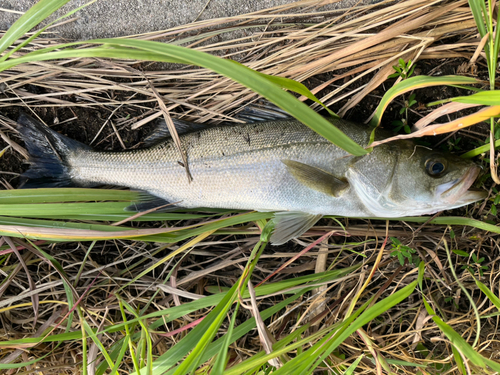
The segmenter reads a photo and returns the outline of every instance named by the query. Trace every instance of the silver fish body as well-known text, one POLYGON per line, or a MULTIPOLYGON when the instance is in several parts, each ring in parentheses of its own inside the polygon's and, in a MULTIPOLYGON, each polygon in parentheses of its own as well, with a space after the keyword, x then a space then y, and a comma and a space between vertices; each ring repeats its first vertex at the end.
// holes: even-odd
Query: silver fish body
MULTIPOLYGON (((288 119, 256 123, 218 126, 185 133, 180 136, 193 180, 189 182, 180 154, 171 138, 165 137, 160 143, 148 148, 119 152, 96 151, 68 139, 29 119, 20 119, 21 131, 32 155, 34 167, 41 147, 58 151, 57 157, 64 162, 64 180, 83 186, 102 184, 125 186, 146 191, 152 195, 186 208, 203 207, 282 212, 284 216, 278 216, 287 228, 284 235, 275 235, 275 242, 281 243, 299 234, 315 223, 323 215, 333 215, 357 217, 397 217, 427 214, 468 204, 484 197, 484 193, 468 190, 479 173, 479 168, 471 162, 416 146, 412 142, 400 141, 379 146, 366 156, 353 157, 296 120, 288 119), (36 133, 45 135, 37 138, 36 133)), ((367 128, 341 119, 331 119, 333 123, 361 146, 368 145, 370 132, 367 128)))
MULTIPOLYGON (((375 216, 361 204, 354 190, 350 189, 344 196, 337 198, 309 188, 301 183, 290 174, 282 160, 295 160, 321 169, 338 176, 345 177, 354 158, 313 131, 293 119, 263 123, 213 127, 198 132, 181 135, 181 141, 187 156, 189 167, 193 180, 189 182, 179 152, 171 139, 151 148, 126 152, 98 152, 87 150, 76 153, 68 158, 72 178, 82 184, 89 183, 119 185, 147 191, 170 202, 176 202, 183 207, 204 207, 267 211, 299 211, 317 214, 333 214, 345 216, 375 216)), ((367 143, 368 133, 356 132, 346 126, 344 130, 351 131, 357 142, 367 143)))

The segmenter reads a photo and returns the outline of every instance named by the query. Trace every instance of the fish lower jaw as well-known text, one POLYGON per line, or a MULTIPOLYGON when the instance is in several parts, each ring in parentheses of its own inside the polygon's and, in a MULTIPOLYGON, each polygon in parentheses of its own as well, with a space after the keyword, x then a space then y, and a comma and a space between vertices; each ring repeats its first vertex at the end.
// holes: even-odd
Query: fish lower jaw
POLYGON ((478 189, 468 189, 462 196, 457 199, 455 203, 458 207, 473 203, 487 198, 488 194, 486 191, 478 189))
POLYGON ((445 201, 452 205, 458 204, 463 205, 474 202, 485 197, 475 189, 470 189, 480 172, 480 167, 473 165, 463 177, 438 186, 436 193, 436 198, 442 201, 445 201))

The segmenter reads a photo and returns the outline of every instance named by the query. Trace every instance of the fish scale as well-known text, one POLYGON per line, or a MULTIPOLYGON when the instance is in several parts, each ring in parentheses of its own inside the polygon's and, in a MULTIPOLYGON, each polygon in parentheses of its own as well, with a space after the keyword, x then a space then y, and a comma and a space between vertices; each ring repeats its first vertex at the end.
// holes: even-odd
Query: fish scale
MULTIPOLYGON (((151 192, 171 202, 182 201, 181 205, 185 207, 221 207, 246 210, 310 210, 316 214, 328 208, 328 204, 316 210, 311 210, 311 202, 322 198, 321 194, 304 186, 288 174, 282 159, 294 159, 340 175, 344 174, 349 157, 335 163, 330 162, 349 155, 297 121, 284 121, 210 128, 196 133, 189 133, 181 136, 181 142, 187 153, 189 166, 193 181, 189 183, 178 152, 172 140, 152 148, 127 152, 97 152, 89 150, 75 153, 68 158, 72 176, 77 181, 126 186, 151 192)), ((357 215, 367 212, 353 211, 357 215)))

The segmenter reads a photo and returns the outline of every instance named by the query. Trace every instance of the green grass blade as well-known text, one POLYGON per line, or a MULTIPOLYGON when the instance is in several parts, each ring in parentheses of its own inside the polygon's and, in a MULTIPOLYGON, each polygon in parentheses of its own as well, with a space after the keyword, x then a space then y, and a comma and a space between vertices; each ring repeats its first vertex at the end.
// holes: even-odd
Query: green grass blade
MULTIPOLYGON (((119 368, 122 363, 122 361, 129 346, 128 347, 127 337, 125 337, 119 351, 118 355, 116 356, 115 365, 111 370, 109 374, 114 375, 118 374, 119 368)), ((108 362, 103 362, 106 363, 108 362)))
POLYGON ((487 365, 495 371, 500 371, 500 364, 484 357, 474 350, 452 327, 447 324, 439 317, 435 313, 425 299, 423 301, 428 312, 434 322, 450 341, 452 345, 456 347, 463 355, 475 365, 480 367, 485 370, 487 365))
POLYGON ((333 117, 339 118, 339 116, 337 115, 327 107, 313 94, 311 92, 306 86, 301 83, 291 79, 283 77, 278 76, 274 76, 258 73, 266 78, 275 83, 281 87, 297 93, 304 96, 320 105, 329 112, 329 114, 333 117))
POLYGON ((69 202, 83 202, 110 201, 137 201, 141 193, 134 191, 111 189, 68 188, 40 188, 38 189, 26 189, 4 190, 0 191, 0 205, 9 204, 44 203, 69 202))
POLYGON ((460 372, 460 374, 467 374, 466 368, 461 355, 460 354, 460 353, 456 348, 455 346, 452 346, 452 352, 455 359, 455 362, 460 372))
POLYGON ((71 0, 40 0, 18 19, 9 29, 0 40, 0 54, 4 52, 8 48, 16 41, 54 12, 70 1, 71 0))
MULTIPOLYGON (((247 67, 203 52, 179 46, 150 41, 126 39, 95 39, 84 43, 102 44, 106 46, 76 50, 71 49, 55 52, 47 52, 47 49, 28 54, 20 58, 10 60, 0 64, 0 71, 23 62, 49 60, 63 58, 88 57, 99 57, 148 60, 171 62, 177 62, 205 67, 238 82, 263 96, 315 131, 341 148, 354 155, 361 156, 368 152, 334 126, 326 119, 285 91, 268 76, 254 71, 247 67)), ((77 45, 79 43, 73 43, 59 46, 59 48, 77 45)))
POLYGON ((481 37, 485 37, 484 36, 487 32, 485 24, 485 20, 483 17, 481 3, 485 4, 483 0, 469 0, 469 5, 471 9, 475 22, 481 36, 481 37))
MULTIPOLYGON (((421 216, 419 217, 410 217, 388 218, 371 218, 369 219, 376 220, 405 221, 409 222, 420 223, 424 223, 428 222, 429 224, 446 225, 453 225, 468 226, 483 230, 488 231, 495 233, 500 234, 500 226, 486 223, 479 220, 472 219, 464 217, 438 217, 433 219, 429 221, 432 218, 428 216, 421 216)), ((334 218, 339 218, 335 216, 324 216, 327 218, 331 217, 334 218)))
MULTIPOLYGON (((321 275, 329 275, 314 281, 311 277, 312 275, 305 276, 294 280, 289 280, 272 284, 260 286, 255 289, 257 296, 262 296, 286 290, 291 286, 291 281, 297 286, 308 281, 318 283, 329 281, 333 281, 340 277, 353 271, 353 269, 349 270, 336 270, 341 272, 331 271, 335 273, 326 272, 321 275), (277 284, 279 284, 279 290, 277 290, 277 284), (300 281, 298 285, 297 282, 300 281)), ((305 287, 298 291, 290 297, 272 307, 261 312, 262 319, 267 319, 297 299, 306 292, 311 290, 315 287, 305 287)), ((231 337, 231 343, 233 343, 251 330, 255 328, 255 319, 251 318, 234 329, 234 333, 231 337)), ((221 338, 216 341, 211 343, 202 357, 202 361, 206 361, 218 353, 225 342, 225 338, 221 338)), ((242 298, 248 298, 249 294, 247 290, 242 294, 242 298)), ((175 320, 176 313, 174 317, 171 313, 168 317, 169 321, 172 316, 175 320)), ((255 364, 251 364, 246 367, 250 368, 255 364)), ((241 369, 235 373, 239 374, 241 369)), ((173 370, 167 373, 172 374, 173 370)), ((200 303, 197 301, 193 301, 194 303, 200 303)), ((163 320, 160 324, 164 324, 163 320)), ((287 352, 287 348, 283 353, 287 352)))
MULTIPOLYGON (((308 291, 314 288, 314 286, 308 288, 307 283, 312 283, 314 284, 333 281, 354 271, 359 266, 354 266, 348 268, 303 276, 293 279, 263 285, 255 289, 257 296, 262 296, 277 293, 285 292, 294 287, 299 287, 303 284, 303 289, 293 291, 293 295, 287 299, 260 313, 263 319, 267 319, 282 309, 308 291)), ((153 330, 180 317, 198 310, 217 305, 226 296, 227 292, 210 296, 178 306, 141 316, 141 320, 155 320, 150 324, 149 329, 153 330)), ((66 333, 50 335, 46 337, 41 337, 27 338, 0 342, 0 348, 5 348, 13 345, 20 346, 30 346, 45 342, 57 342, 75 340, 80 340, 82 337, 82 331, 75 331, 66 333)), ((99 333, 111 333, 124 330, 127 325, 131 326, 139 323, 139 319, 133 319, 125 322, 106 327, 99 333)), ((241 337, 252 329, 256 323, 251 319, 236 327, 234 333, 235 340, 241 337)), ((219 348, 221 342, 215 341, 212 352, 208 349, 206 354, 210 357, 216 354, 219 348)), ((248 298, 250 293, 244 292, 241 298, 248 298)), ((5 305, 0 302, 0 307, 5 305)))
MULTIPOLYGON (((92 340, 97 346, 103 355, 110 368, 114 368, 115 366, 108 353, 101 341, 98 338, 94 330, 88 325, 87 321, 83 318, 81 321, 84 327, 86 333, 90 336, 92 340)), ((83 365, 86 366, 86 364, 83 365)))
POLYGON ((120 227, 108 225, 62 222, 45 220, 25 219, 0 217, 0 234, 8 235, 14 237, 45 240, 58 242, 63 241, 90 241, 113 238, 134 239, 146 241, 150 241, 170 243, 175 242, 207 232, 230 226, 265 218, 270 218, 273 213, 259 212, 249 212, 251 213, 240 214, 225 218, 214 220, 206 224, 202 223, 197 227, 190 226, 181 228, 157 229, 138 229, 127 227, 120 227))
MULTIPOLYGON (((273 345, 273 353, 267 354, 263 351, 252 357, 226 370, 223 374, 226 375, 236 375, 245 374, 261 366, 271 359, 295 350, 303 346, 308 346, 312 342, 320 339, 320 341, 315 344, 315 346, 324 344, 325 340, 328 340, 328 333, 338 328, 340 324, 336 323, 304 338, 297 337, 297 341, 287 345, 284 343, 291 341, 288 339, 284 339, 273 345)), ((284 366, 285 367, 284 374, 301 373, 299 372, 293 372, 289 370, 295 366, 293 362, 291 366, 288 361, 284 366)), ((280 375, 279 374, 280 369, 272 373, 280 375)), ((304 326, 298 329, 303 331, 304 326)), ((297 362, 294 357, 293 361, 297 362)), ((265 320, 264 316, 261 317, 265 320)))
POLYGON ((198 366, 201 361, 201 358, 206 351, 208 346, 212 341, 226 317, 229 310, 238 297, 240 295, 246 291, 246 284, 252 273, 261 255, 267 244, 268 243, 260 241, 255 245, 240 279, 230 290, 223 299, 205 318, 201 323, 190 332, 186 338, 191 334, 192 343, 186 340, 186 345, 190 345, 194 343, 194 347, 192 347, 191 352, 175 370, 173 375, 186 375, 193 372, 198 366), (205 323, 210 326, 204 329, 199 326, 205 323))
POLYGON ((3 55, 0 59, 0 61, 4 61, 16 52, 30 43, 38 37, 42 33, 48 28, 52 25, 70 16, 89 5, 90 5, 98 0, 91 0, 91 1, 79 7, 72 10, 61 17, 49 23, 45 26, 34 33, 28 38, 14 48, 13 48, 8 52, 3 55))
POLYGON ((488 91, 483 91, 473 94, 469 96, 464 96, 452 98, 451 97, 450 101, 462 103, 473 104, 478 104, 491 106, 494 105, 500 105, 500 90, 490 90, 488 91))
MULTIPOLYGON (((212 369, 213 374, 221 374, 224 372, 227 362, 227 355, 229 351, 229 347, 231 343, 235 341, 234 336, 234 328, 236 324, 236 319, 239 308, 241 303, 237 302, 236 306, 233 313, 232 312, 232 317, 227 331, 223 338, 222 346, 220 345, 216 359, 212 369)), ((212 345, 212 347, 216 342, 210 344, 212 345)), ((201 361, 203 362, 203 357, 201 361)))
POLYGON ((352 375, 357 367, 359 363, 364 357, 364 355, 362 354, 348 367, 344 373, 344 375, 352 375))
MULTIPOLYGON (((498 26, 500 19, 500 13, 497 13, 497 18, 496 22, 497 26, 494 35, 494 41, 492 55, 493 59, 492 63, 493 67, 496 67, 498 63, 498 56, 500 52, 500 29, 498 26)), ((494 68, 492 72, 496 72, 494 68)), ((493 79, 495 78, 494 76, 493 79)))
MULTIPOLYGON (((165 353, 158 358, 153 364, 153 374, 161 374, 167 371, 172 367, 186 355, 190 352, 191 353, 176 370, 175 374, 184 374, 189 373, 198 362, 206 347, 215 334, 217 329, 225 318, 225 314, 232 304, 237 295, 238 284, 235 284, 215 308, 194 328, 182 339, 176 345, 172 347, 165 353)), ((143 370, 141 374, 145 373, 143 370)))
POLYGON ((408 285, 365 310, 345 331, 335 336, 332 341, 328 343, 328 347, 316 362, 312 369, 316 368, 327 356, 351 335, 355 331, 384 313, 391 308, 405 299, 412 294, 415 288, 418 284, 418 279, 408 285))
POLYGON ((287 363, 275 372, 276 375, 286 375, 290 373, 294 373, 307 374, 311 372, 306 369, 316 367, 314 364, 320 354, 324 352, 328 344, 333 338, 346 331, 348 328, 368 306, 371 300, 369 300, 347 318, 343 321, 339 322, 332 327, 332 333, 324 336, 311 347, 300 354, 287 363))
POLYGON ((484 284, 478 280, 474 278, 476 284, 479 288, 488 298, 495 306, 500 312, 500 299, 484 284))
POLYGON ((370 123, 371 127, 377 127, 380 123, 385 110, 391 101, 396 97, 404 93, 417 89, 434 86, 468 84, 476 84, 481 82, 471 77, 452 76, 433 77, 423 76, 415 76, 402 81, 395 85, 386 92, 380 102, 370 123))
POLYGON ((415 281, 364 311, 363 310, 369 302, 366 303, 351 316, 341 324, 340 329, 331 337, 327 336, 323 339, 319 341, 310 349, 293 359, 275 372, 276 375, 292 373, 310 373, 319 366, 332 351, 336 348, 355 331, 385 312, 393 306, 400 302, 411 294, 419 281, 415 281))
MULTIPOLYGON (((490 149, 490 143, 488 142, 487 144, 476 148, 461 155, 462 158, 467 159, 480 155, 489 151, 490 149)), ((496 140, 494 144, 494 148, 496 149, 500 147, 500 139, 496 140)))

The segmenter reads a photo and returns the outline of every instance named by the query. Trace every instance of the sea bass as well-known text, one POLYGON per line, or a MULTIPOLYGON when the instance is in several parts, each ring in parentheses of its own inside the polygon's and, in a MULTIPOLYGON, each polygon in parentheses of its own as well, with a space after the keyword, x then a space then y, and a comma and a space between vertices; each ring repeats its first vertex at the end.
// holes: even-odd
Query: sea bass
MULTIPOLYGON (((397 141, 376 147, 371 153, 361 157, 352 156, 296 120, 288 118, 252 123, 210 126, 174 120, 187 159, 192 181, 188 180, 181 155, 165 126, 160 128, 146 148, 120 152, 98 151, 58 133, 25 114, 18 119, 19 129, 30 155, 31 168, 22 175, 25 187, 42 187, 116 185, 142 190, 159 199, 137 205, 138 210, 169 202, 185 208, 199 207, 265 211, 275 211, 275 229, 271 238, 272 244, 281 244, 304 233, 324 215, 334 215, 350 217, 399 217, 429 214, 466 205, 485 198, 486 192, 469 189, 479 174, 480 168, 472 162, 416 145, 409 141, 397 141)), ((332 123, 364 148, 368 145, 370 133, 368 128, 340 119, 331 118, 332 123)))

